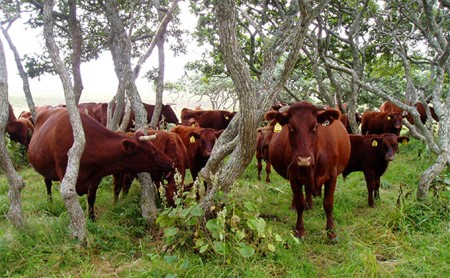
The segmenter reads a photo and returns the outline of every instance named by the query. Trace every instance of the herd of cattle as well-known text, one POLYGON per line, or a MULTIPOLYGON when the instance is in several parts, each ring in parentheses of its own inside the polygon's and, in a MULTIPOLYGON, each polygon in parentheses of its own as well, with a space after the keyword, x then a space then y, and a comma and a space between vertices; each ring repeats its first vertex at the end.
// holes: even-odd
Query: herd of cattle
MULTIPOLYGON (((299 102, 289 106, 274 107, 265 114, 266 126, 258 128, 256 154, 258 165, 258 178, 261 178, 262 160, 266 161, 266 181, 270 182, 270 167, 290 182, 293 195, 292 206, 298 212, 294 235, 304 237, 303 211, 313 207, 312 197, 321 195, 324 187, 323 205, 326 215, 326 229, 330 239, 335 238, 332 212, 337 178, 341 173, 345 177, 354 171, 363 171, 368 192, 368 205, 374 207, 374 198, 379 197, 380 179, 398 150, 398 144, 409 141, 408 137, 400 136, 403 117, 407 117, 401 109, 390 103, 384 103, 380 112, 365 112, 362 117, 357 114, 356 119, 364 135, 353 135, 348 123, 348 118, 337 109, 320 107, 307 102, 299 102)), ((148 172, 158 186, 164 185, 168 204, 174 206, 174 195, 178 190, 174 175, 179 172, 183 187, 187 168, 194 180, 209 158, 216 141, 236 113, 220 110, 193 110, 184 108, 181 113, 181 123, 169 105, 163 105, 161 119, 176 126, 169 131, 142 128, 133 132, 133 113, 126 133, 116 132, 106 129, 107 103, 84 103, 78 105, 86 140, 85 149, 81 158, 76 190, 79 195, 87 194, 90 218, 95 220, 94 205, 98 186, 103 176, 114 175, 114 197, 116 201, 122 189, 125 194, 138 172, 148 172)), ((63 106, 46 106, 36 107, 37 117, 34 123, 30 112, 24 112, 16 119, 11 104, 6 129, 11 139, 28 147, 29 161, 36 171, 44 177, 48 195, 51 199, 52 181, 62 181, 66 170, 69 150, 73 143, 73 136, 67 109, 63 106)), ((144 104, 150 122, 154 105, 144 104)))

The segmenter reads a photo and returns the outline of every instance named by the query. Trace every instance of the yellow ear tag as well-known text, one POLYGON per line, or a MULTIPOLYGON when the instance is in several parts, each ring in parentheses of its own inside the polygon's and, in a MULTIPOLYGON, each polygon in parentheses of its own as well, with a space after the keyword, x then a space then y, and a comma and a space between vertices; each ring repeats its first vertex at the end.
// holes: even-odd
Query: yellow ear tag
POLYGON ((192 136, 190 138, 190 143, 195 143, 195 138, 196 137, 192 136))
POLYGON ((387 120, 391 120, 391 116, 389 116, 388 115, 387 120))
POLYGON ((403 139, 402 142, 403 145, 405 145, 409 142, 408 141, 407 139, 403 139))
POLYGON ((375 140, 372 141, 372 146, 375 147, 378 145, 378 142, 375 140))
POLYGON ((277 133, 281 132, 282 128, 282 126, 278 123, 276 123, 274 127, 274 132, 277 133))

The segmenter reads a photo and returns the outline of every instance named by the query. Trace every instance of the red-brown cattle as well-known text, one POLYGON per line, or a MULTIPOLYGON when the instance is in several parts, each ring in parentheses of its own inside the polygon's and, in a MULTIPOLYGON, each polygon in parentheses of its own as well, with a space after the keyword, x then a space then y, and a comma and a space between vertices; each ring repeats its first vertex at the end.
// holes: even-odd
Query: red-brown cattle
POLYGON ((235 116, 236 112, 231 112, 223 110, 192 110, 187 108, 183 108, 181 112, 181 124, 186 126, 190 126, 192 124, 188 121, 192 118, 196 120, 200 127, 205 128, 211 128, 218 131, 226 128, 231 120, 235 116))
MULTIPOLYGON (((107 122, 107 117, 108 103, 95 103, 92 102, 88 103, 80 103, 77 108, 82 111, 87 113, 94 118, 103 125, 106 126, 107 122)), ((163 120, 168 123, 172 123, 177 124, 178 122, 178 118, 173 110, 170 105, 163 105, 159 121, 163 120)), ((145 109, 147 113, 147 121, 149 124, 152 118, 155 106, 150 104, 143 103, 145 109)), ((129 123, 127 129, 128 131, 134 128, 134 124, 135 116, 134 112, 132 110, 130 117, 129 123)), ((121 118, 124 118, 124 113, 122 113, 121 118)), ((115 104, 113 107, 113 112, 115 109, 115 104)))
MULTIPOLYGON (((153 180, 158 187, 162 185, 166 188, 165 189, 167 203, 171 206, 174 206, 174 196, 178 189, 175 179, 175 175, 178 171, 181 177, 181 185, 184 185, 184 180, 188 158, 186 148, 177 133, 161 130, 157 130, 147 129, 147 135, 156 135, 156 138, 151 142, 174 162, 174 169, 167 174, 164 178, 160 176, 152 176, 153 180), (163 180, 168 181, 165 186, 163 184, 163 180)), ((114 174, 114 200, 116 203, 121 190, 126 194, 128 191, 135 176, 131 174, 119 173, 121 174, 114 174)))
MULTIPOLYGON (((262 163, 263 159, 266 163, 265 171, 266 173, 266 182, 270 183, 271 164, 269 158, 269 146, 273 136, 275 124, 270 122, 265 126, 257 129, 256 152, 257 165, 258 173, 258 180, 261 180, 261 174, 263 166, 262 163)), ((274 132, 278 132, 282 130, 277 130, 274 132)))
POLYGON ((402 114, 400 113, 380 112, 368 111, 363 114, 361 126, 361 130, 363 135, 370 134, 376 134, 391 133, 395 134, 399 136, 403 125, 402 120, 402 114))
MULTIPOLYGON (((392 103, 388 101, 386 101, 379 108, 381 112, 391 112, 402 113, 403 115, 403 109, 392 103)), ((425 108, 421 102, 414 104, 420 116, 421 121, 424 125, 428 118, 426 112, 425 108)), ((431 116, 435 121, 439 122, 439 120, 435 112, 433 107, 429 106, 431 116)), ((414 124, 414 121, 412 117, 408 112, 406 116, 408 121, 412 124, 414 124)))
POLYGON ((368 202, 369 206, 374 207, 374 197, 379 198, 380 179, 386 170, 390 161, 394 160, 395 154, 398 150, 398 142, 405 143, 409 141, 409 138, 403 136, 399 137, 394 134, 388 133, 380 135, 350 135, 351 149, 351 154, 350 159, 345 169, 342 174, 344 178, 353 172, 362 171, 365 177, 368 194, 368 202))
POLYGON ((210 128, 206 128, 194 127, 178 125, 179 126, 174 127, 171 131, 179 135, 184 145, 186 146, 188 158, 188 168, 190 169, 191 175, 194 181, 195 181, 200 171, 206 164, 210 156, 215 143, 215 142, 222 132, 210 128))
MULTIPOLYGON (((137 132, 133 138, 126 135, 108 130, 85 113, 80 113, 81 119, 85 134, 86 142, 84 151, 81 158, 76 186, 76 192, 80 195, 88 194, 89 215, 91 219, 95 219, 94 206, 97 189, 102 177, 120 172, 128 172, 133 173, 148 172, 155 176, 160 176, 173 169, 173 162, 152 143, 146 140, 142 132, 137 132)), ((39 114, 36 121, 35 132, 29 146, 29 161, 36 171, 44 177, 47 188, 47 192, 51 197, 51 181, 61 181, 65 175, 68 159, 68 152, 73 144, 73 135, 68 113, 65 108, 55 108, 39 114)))
POLYGON ((22 118, 17 119, 14 114, 11 104, 9 104, 9 111, 8 118, 5 130, 9 135, 11 140, 19 143, 27 148, 32 136, 33 132, 34 132, 34 128, 33 124, 29 120, 22 118))
POLYGON ((293 203, 297 211, 297 220, 294 235, 302 238, 305 234, 303 218, 303 212, 306 208, 306 203, 312 204, 311 195, 321 191, 322 184, 325 187, 323 205, 326 215, 326 229, 331 240, 337 237, 333 231, 334 225, 332 214, 337 177, 344 169, 350 157, 350 143, 347 131, 339 120, 340 116, 339 110, 333 109, 322 110, 307 102, 299 102, 292 105, 286 112, 268 111, 265 116, 266 120, 273 120, 284 126, 279 134, 275 132, 269 147, 269 157, 273 167, 280 175, 289 180, 293 194, 293 203), (305 189, 307 203, 303 194, 303 185, 305 189))

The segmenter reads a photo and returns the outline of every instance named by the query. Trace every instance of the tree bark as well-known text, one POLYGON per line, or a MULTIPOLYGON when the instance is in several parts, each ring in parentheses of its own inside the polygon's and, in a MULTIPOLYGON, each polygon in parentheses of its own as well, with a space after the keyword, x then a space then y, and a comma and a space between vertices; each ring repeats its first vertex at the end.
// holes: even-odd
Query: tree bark
POLYGON ((305 2, 299 1, 300 7, 297 15, 301 18, 295 22, 289 20, 285 21, 287 31, 276 38, 261 38, 267 43, 264 47, 263 69, 259 81, 255 83, 251 76, 249 67, 245 64, 240 45, 238 44, 236 15, 237 11, 235 1, 231 0, 216 1, 216 14, 221 48, 227 69, 235 85, 239 100, 239 111, 219 138, 205 167, 201 170, 200 174, 208 183, 208 190, 201 204, 205 211, 211 211, 207 209, 212 205, 215 192, 221 190, 227 194, 235 180, 243 173, 254 156, 256 141, 256 129, 264 114, 269 108, 284 86, 295 67, 302 48, 306 32, 310 23, 328 1, 323 1, 312 11, 305 2), (276 63, 282 56, 286 57, 281 74, 275 73, 276 63), (226 164, 221 164, 229 153, 229 159, 226 164))
MULTIPOLYGON (((23 82, 23 88, 27 103, 29 108, 32 115, 33 120, 35 120, 36 116, 35 104, 34 103, 31 92, 29 82, 28 76, 23 67, 20 56, 17 49, 11 39, 8 32, 9 27, 5 29, 2 25, 1 28, 4 36, 7 41, 12 52, 13 52, 17 68, 20 76, 23 82)), ((13 20, 9 23, 12 24, 14 20, 13 20)))
POLYGON ((15 170, 12 162, 8 154, 4 138, 5 130, 9 115, 8 96, 7 69, 4 49, 2 41, 0 39, 0 161, 1 167, 5 172, 7 176, 9 184, 9 190, 8 195, 10 202, 10 208, 7 216, 14 226, 22 226, 24 222, 22 209, 20 192, 26 186, 22 178, 15 170))
POLYGON ((79 199, 75 188, 78 175, 81 156, 84 150, 85 142, 85 136, 75 98, 74 91, 68 70, 59 56, 59 50, 55 42, 53 30, 53 19, 52 12, 54 4, 53 0, 46 0, 44 3, 44 35, 49 54, 61 80, 63 85, 65 97, 73 132, 74 142, 68 153, 68 163, 65 175, 61 183, 60 191, 70 217, 70 227, 73 238, 78 239, 81 244, 86 244, 87 240, 86 220, 82 209, 78 200, 79 199))

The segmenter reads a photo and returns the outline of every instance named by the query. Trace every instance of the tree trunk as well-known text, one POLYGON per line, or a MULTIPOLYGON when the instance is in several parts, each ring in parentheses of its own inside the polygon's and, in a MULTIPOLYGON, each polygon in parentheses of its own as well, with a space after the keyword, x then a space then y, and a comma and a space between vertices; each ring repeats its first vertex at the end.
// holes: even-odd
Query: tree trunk
POLYGON ((5 130, 9 115, 8 96, 7 71, 4 49, 2 41, 0 39, 0 161, 2 169, 4 170, 7 176, 9 184, 9 190, 8 195, 10 202, 10 208, 7 216, 14 226, 20 226, 24 223, 23 217, 20 192, 26 186, 22 178, 15 170, 12 162, 8 154, 4 138, 5 130))
POLYGON ((12 52, 13 52, 17 68, 20 76, 23 82, 23 88, 27 103, 31 113, 32 113, 32 117, 35 123, 36 115, 35 105, 31 94, 31 93, 28 76, 23 67, 20 56, 16 48, 9 35, 8 30, 10 28, 4 29, 2 25, 0 28, 2 29, 3 34, 7 41, 12 52))
POLYGON ((74 95, 75 99, 75 103, 78 105, 81 95, 83 89, 83 85, 81 73, 80 68, 81 63, 82 47, 82 41, 81 28, 79 23, 76 17, 77 15, 76 10, 77 12, 76 0, 68 0, 69 10, 69 25, 71 34, 72 42, 72 70, 74 83, 73 90, 74 95))
MULTIPOLYGON (((158 48, 158 74, 156 82, 156 92, 155 105, 153 113, 150 124, 150 127, 154 129, 157 127, 162 109, 163 99, 164 84, 165 64, 164 39, 165 40, 164 31, 159 38, 156 43, 158 48)), ((161 9, 160 5, 159 0, 155 0, 154 2, 158 10, 158 18, 161 23, 163 21, 164 15, 161 9)))
POLYGON ((63 85, 65 97, 73 132, 74 142, 68 153, 68 163, 65 175, 61 183, 60 191, 70 217, 70 227, 73 237, 79 240, 80 243, 85 244, 87 240, 86 220, 82 209, 79 202, 75 187, 78 175, 81 156, 84 150, 85 142, 85 137, 79 112, 77 108, 74 92, 69 73, 59 55, 59 50, 55 43, 53 29, 53 19, 52 12, 54 4, 53 0, 46 0, 44 3, 44 35, 49 53, 56 70, 61 79, 63 85))
POLYGON ((237 37, 236 14, 235 2, 231 0, 216 1, 216 15, 218 22, 218 31, 220 39, 220 44, 227 69, 236 87, 239 99, 239 111, 219 138, 205 167, 201 170, 200 174, 209 184, 207 193, 200 206, 207 211, 212 204, 215 192, 221 190, 227 194, 230 190, 233 183, 244 171, 254 156, 256 141, 256 130, 265 113, 281 91, 295 67, 303 45, 305 35, 309 25, 315 16, 320 12, 327 1, 323 1, 315 8, 315 12, 311 12, 305 2, 299 1, 301 7, 299 11, 301 19, 295 22, 287 21, 286 28, 290 28, 291 33, 280 33, 278 38, 266 38, 262 40, 277 42, 277 46, 268 45, 264 47, 263 68, 259 81, 256 83, 250 75, 250 71, 244 60, 237 37), (276 68, 276 62, 280 60, 281 56, 285 57, 282 72, 278 74, 276 68), (231 153, 226 164, 222 164, 226 156, 231 153))

